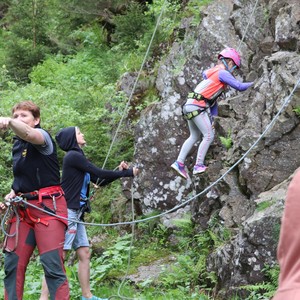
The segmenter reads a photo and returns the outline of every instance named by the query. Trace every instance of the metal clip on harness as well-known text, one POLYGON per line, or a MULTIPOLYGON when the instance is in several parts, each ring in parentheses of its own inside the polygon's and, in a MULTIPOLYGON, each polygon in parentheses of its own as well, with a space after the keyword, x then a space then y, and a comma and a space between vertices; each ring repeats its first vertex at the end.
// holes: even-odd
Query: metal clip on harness
POLYGON ((15 237, 15 246, 13 250, 12 251, 16 249, 18 241, 18 230, 20 221, 20 217, 17 210, 17 206, 20 202, 24 202, 23 198, 19 196, 10 199, 4 202, 7 207, 7 209, 1 221, 1 228, 5 236, 5 240, 3 248, 4 247, 5 247, 7 240, 7 238, 11 237, 15 237), (14 214, 16 217, 16 228, 15 232, 11 234, 9 233, 11 224, 10 225, 10 221, 13 216, 14 214))

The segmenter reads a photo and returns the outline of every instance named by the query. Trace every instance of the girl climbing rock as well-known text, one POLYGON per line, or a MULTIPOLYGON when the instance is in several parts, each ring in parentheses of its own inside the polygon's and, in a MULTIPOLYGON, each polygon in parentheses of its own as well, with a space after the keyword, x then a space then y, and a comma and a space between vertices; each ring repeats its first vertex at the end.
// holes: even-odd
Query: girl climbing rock
POLYGON ((192 93, 189 93, 188 98, 182 109, 183 117, 187 120, 190 133, 189 137, 182 146, 177 159, 171 166, 179 175, 186 179, 188 176, 184 163, 186 158, 194 144, 200 139, 201 133, 203 137, 198 149, 196 161, 193 170, 193 174, 198 174, 203 172, 208 168, 204 164, 206 154, 214 138, 213 119, 218 113, 218 108, 217 99, 226 89, 229 86, 239 91, 246 91, 254 82, 239 82, 232 74, 235 69, 240 68, 241 62, 239 53, 234 48, 227 48, 218 53, 218 64, 212 68, 203 72, 203 76, 204 80, 200 82, 192 93))

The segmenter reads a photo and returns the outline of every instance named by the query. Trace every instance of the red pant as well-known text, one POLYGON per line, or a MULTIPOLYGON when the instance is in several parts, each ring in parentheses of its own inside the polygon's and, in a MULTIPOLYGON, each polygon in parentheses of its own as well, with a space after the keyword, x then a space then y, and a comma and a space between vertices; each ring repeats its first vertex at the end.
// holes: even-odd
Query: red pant
MULTIPOLYGON (((4 281, 5 287, 5 300, 21 300, 23 296, 25 273, 30 258, 36 246, 37 246, 40 256, 40 260, 43 266, 47 283, 49 289, 51 300, 70 300, 68 283, 63 262, 63 247, 64 243, 66 226, 65 222, 57 218, 51 216, 34 208, 27 207, 27 211, 19 207, 18 209, 19 215, 24 218, 20 221, 17 231, 16 229, 17 225, 16 221, 12 222, 9 232, 10 234, 19 233, 13 237, 8 237, 5 246, 5 260, 4 264, 5 272, 5 277, 4 281), (34 222, 39 218, 47 223, 46 225, 40 222, 34 222)), ((62 196, 56 199, 56 214, 67 218, 67 211, 65 198, 62 196)), ((54 210, 53 199, 43 199, 43 203, 49 208, 54 210)), ((30 200, 28 203, 41 207, 37 200, 30 200)))

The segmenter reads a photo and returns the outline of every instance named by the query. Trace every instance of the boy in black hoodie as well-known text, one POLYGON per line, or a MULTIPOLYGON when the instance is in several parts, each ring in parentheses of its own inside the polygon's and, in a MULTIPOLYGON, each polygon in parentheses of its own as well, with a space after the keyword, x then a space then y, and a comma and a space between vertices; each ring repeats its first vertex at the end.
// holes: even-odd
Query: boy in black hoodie
MULTIPOLYGON (((78 219, 81 212, 81 207, 89 196, 89 183, 92 182, 102 186, 122 177, 133 177, 137 175, 138 171, 136 167, 129 169, 125 162, 121 162, 118 171, 112 171, 99 168, 90 162, 86 157, 82 149, 86 143, 83 135, 78 127, 68 127, 59 131, 56 136, 56 140, 60 148, 67 152, 63 160, 62 176, 62 180, 61 184, 64 191, 68 209, 68 219, 78 219)), ((69 251, 72 247, 76 252, 79 258, 78 271, 78 275, 82 292, 82 300, 103 300, 105 299, 93 296, 90 290, 90 257, 89 244, 85 226, 74 222, 70 222, 66 234, 66 238, 64 246, 64 251, 69 251)), ((48 299, 48 293, 45 282, 43 282, 42 292, 40 300, 48 299)))

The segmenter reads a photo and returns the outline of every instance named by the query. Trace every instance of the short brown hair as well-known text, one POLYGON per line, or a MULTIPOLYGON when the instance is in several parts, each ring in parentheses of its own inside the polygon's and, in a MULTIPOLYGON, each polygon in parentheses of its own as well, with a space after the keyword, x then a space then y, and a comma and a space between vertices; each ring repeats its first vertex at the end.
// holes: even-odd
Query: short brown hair
POLYGON ((26 110, 31 112, 35 119, 36 118, 40 118, 40 108, 35 104, 31 101, 22 101, 22 102, 15 104, 13 108, 12 109, 12 114, 17 110, 26 110))

